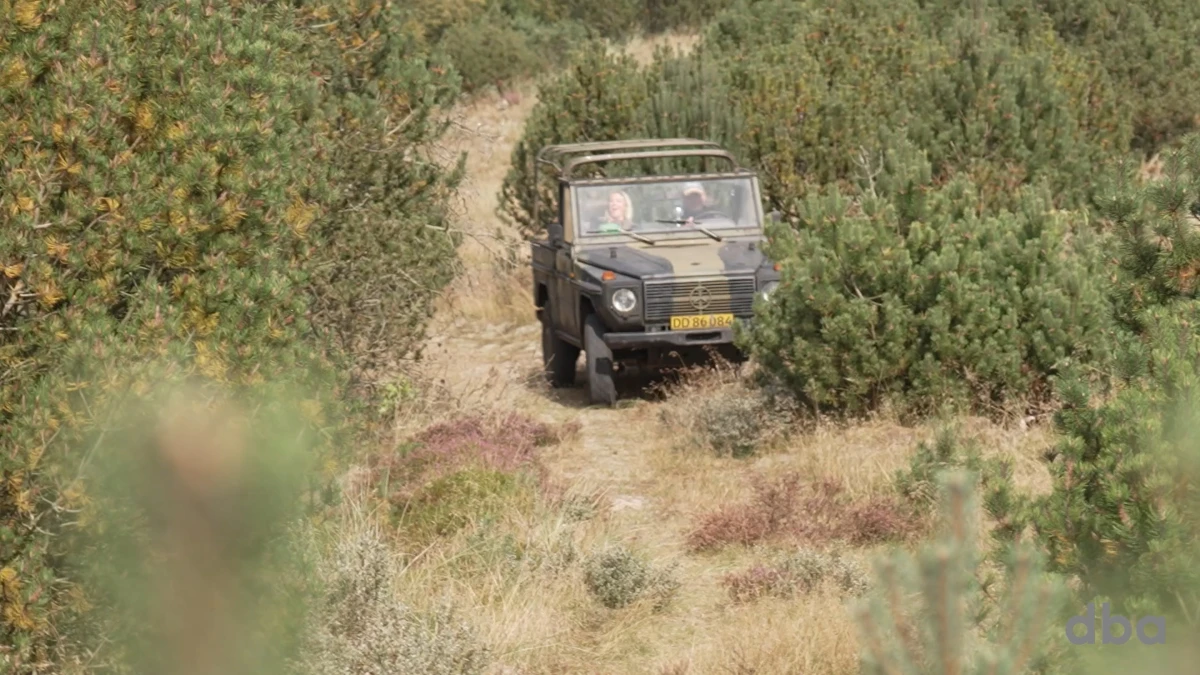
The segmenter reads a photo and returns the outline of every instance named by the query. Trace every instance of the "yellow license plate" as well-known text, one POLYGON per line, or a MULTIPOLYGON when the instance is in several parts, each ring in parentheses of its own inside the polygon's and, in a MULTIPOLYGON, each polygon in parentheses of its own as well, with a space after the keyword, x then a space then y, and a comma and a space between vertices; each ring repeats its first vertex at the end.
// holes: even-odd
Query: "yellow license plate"
POLYGON ((712 314, 705 315, 674 316, 670 318, 670 330, 678 330, 709 329, 731 327, 734 320, 734 314, 712 314))

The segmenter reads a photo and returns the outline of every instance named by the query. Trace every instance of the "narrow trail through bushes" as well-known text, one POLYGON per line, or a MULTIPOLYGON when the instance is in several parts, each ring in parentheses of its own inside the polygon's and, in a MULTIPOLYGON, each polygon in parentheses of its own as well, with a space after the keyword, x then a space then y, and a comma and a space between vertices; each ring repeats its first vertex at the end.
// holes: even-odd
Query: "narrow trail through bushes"
MULTIPOLYGON (((528 244, 501 224, 495 213, 497 195, 513 148, 537 97, 534 87, 527 85, 504 96, 484 96, 459 108, 446 151, 469 152, 460 226, 466 238, 460 252, 464 269, 447 293, 433 321, 424 354, 425 371, 452 399, 466 404, 504 405, 546 422, 575 422, 580 427, 576 440, 552 451, 546 459, 551 469, 565 486, 602 493, 614 511, 649 511, 644 489, 653 474, 643 451, 649 438, 653 438, 657 403, 639 392, 636 386, 627 388, 626 398, 615 410, 588 406, 584 387, 553 390, 540 380, 540 328, 536 320, 529 283, 528 244), (521 263, 508 270, 500 261, 515 250, 521 263)), ((630 47, 649 56, 655 45, 643 42, 630 47)), ((579 372, 579 383, 585 382, 586 374, 579 372)))

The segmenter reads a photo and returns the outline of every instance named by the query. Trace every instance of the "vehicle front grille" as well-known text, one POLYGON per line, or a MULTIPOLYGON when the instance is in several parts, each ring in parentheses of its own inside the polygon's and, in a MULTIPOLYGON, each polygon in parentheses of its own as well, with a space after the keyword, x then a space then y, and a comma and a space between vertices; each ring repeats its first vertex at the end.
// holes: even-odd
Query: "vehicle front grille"
POLYGON ((756 288, 755 278, 750 277, 678 281, 646 282, 644 287, 645 297, 644 302, 646 322, 668 321, 671 316, 731 313, 738 317, 751 317, 756 288))

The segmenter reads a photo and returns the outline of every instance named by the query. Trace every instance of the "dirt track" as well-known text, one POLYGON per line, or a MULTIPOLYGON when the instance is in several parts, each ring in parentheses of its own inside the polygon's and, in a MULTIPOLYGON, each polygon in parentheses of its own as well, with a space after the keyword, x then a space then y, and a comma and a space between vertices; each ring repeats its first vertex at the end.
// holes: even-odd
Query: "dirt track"
POLYGON ((428 372, 442 382, 451 395, 467 405, 497 400, 547 422, 577 422, 580 426, 578 441, 560 448, 549 460, 551 469, 566 484, 604 493, 614 510, 644 510, 648 500, 640 491, 652 473, 642 449, 653 435, 656 403, 640 393, 637 382, 622 387, 625 399, 616 410, 588 406, 583 371, 575 388, 552 390, 540 381, 540 331, 532 304, 528 270, 520 269, 513 275, 495 272, 491 263, 502 245, 526 247, 527 243, 496 239, 498 226, 510 238, 516 235, 503 229, 494 213, 498 191, 508 164, 508 157, 534 100, 531 88, 524 89, 520 103, 507 107, 499 97, 488 97, 462 109, 459 124, 448 150, 469 150, 462 227, 467 237, 461 252, 465 269, 447 296, 434 321, 425 355, 428 372))

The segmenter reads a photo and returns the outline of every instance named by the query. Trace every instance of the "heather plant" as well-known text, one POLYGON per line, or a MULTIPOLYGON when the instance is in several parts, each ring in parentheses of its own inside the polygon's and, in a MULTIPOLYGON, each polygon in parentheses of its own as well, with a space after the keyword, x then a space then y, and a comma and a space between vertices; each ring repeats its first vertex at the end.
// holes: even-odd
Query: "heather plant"
POLYGON ((814 591, 826 582, 839 592, 853 596, 861 595, 868 590, 870 583, 866 570, 854 560, 843 556, 836 551, 826 552, 810 549, 800 549, 776 562, 755 565, 739 572, 727 574, 722 580, 733 602, 747 602, 766 596, 787 599, 814 591))
POLYGON ((687 534, 687 545, 691 552, 715 551, 731 545, 749 546, 774 540, 789 539, 816 544, 841 541, 856 545, 868 545, 893 540, 902 540, 919 530, 920 516, 887 496, 849 499, 841 482, 829 479, 804 483, 796 472, 786 472, 772 477, 757 475, 751 481, 754 497, 743 502, 723 505, 700 516, 687 534))

